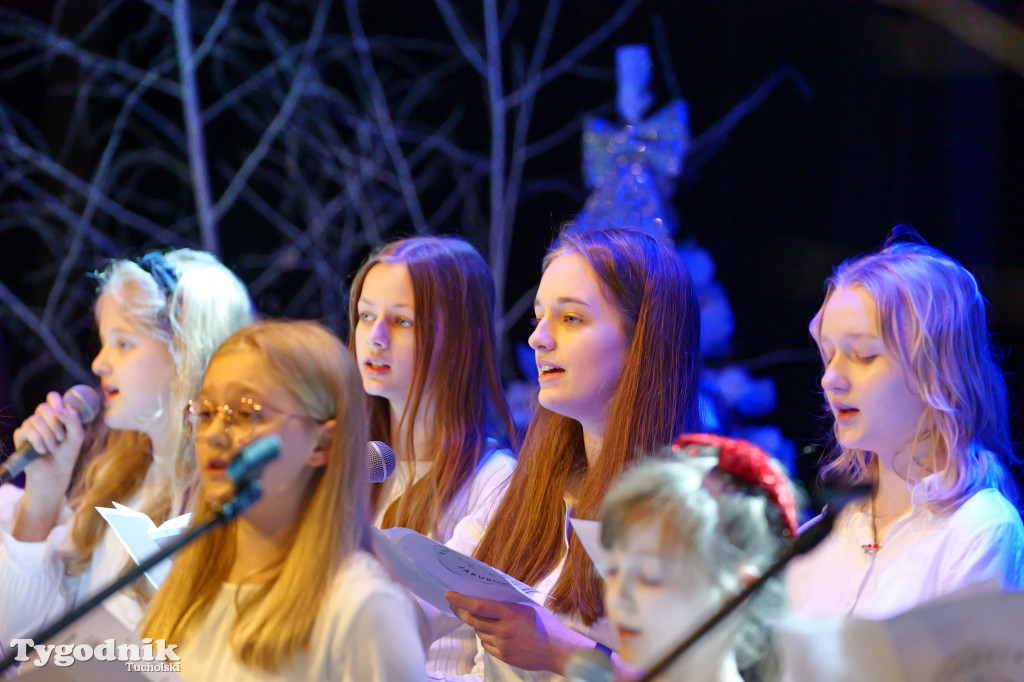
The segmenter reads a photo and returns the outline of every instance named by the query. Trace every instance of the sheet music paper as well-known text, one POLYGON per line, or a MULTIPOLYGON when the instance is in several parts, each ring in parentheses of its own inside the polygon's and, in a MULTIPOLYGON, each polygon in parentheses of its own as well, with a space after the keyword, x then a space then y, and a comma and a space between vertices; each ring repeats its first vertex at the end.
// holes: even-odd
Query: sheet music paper
POLYGON ((472 597, 504 602, 531 602, 545 599, 546 595, 476 559, 466 556, 410 529, 402 528, 373 530, 373 546, 378 557, 401 583, 414 594, 447 615, 453 615, 443 593, 453 591, 472 597))

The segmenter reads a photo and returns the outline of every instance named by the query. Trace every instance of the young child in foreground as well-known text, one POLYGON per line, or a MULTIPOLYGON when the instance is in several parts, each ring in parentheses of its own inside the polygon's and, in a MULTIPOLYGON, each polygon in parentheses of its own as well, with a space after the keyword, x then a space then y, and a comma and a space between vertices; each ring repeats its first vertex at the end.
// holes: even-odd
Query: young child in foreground
MULTIPOLYGON (((716 613, 723 603, 760 575, 795 538, 796 514, 793 492, 782 467, 759 448, 747 442, 705 434, 680 435, 673 446, 674 460, 651 460, 625 473, 605 497, 601 511, 602 543, 608 551, 605 606, 619 638, 619 655, 633 666, 651 668, 716 613)), ((754 679, 764 682, 778 678, 778 662, 770 642, 769 621, 781 612, 784 599, 781 579, 772 578, 745 604, 709 632, 656 678, 662 682, 697 680, 712 682, 742 682, 740 671, 750 672, 754 679)))

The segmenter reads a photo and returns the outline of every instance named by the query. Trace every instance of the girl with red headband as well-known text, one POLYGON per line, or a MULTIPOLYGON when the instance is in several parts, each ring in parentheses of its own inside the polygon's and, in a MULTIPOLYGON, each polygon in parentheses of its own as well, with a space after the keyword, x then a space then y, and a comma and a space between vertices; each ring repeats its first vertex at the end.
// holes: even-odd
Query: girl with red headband
MULTIPOLYGON (((642 668, 651 668, 715 614, 726 600, 758 577, 795 537, 797 517, 792 489, 783 468, 763 451, 747 442, 705 434, 681 435, 673 446, 677 460, 652 460, 624 474, 606 496, 601 509, 602 543, 608 551, 605 602, 609 618, 616 627, 620 653, 627 662, 642 668)), ((710 682, 741 682, 740 670, 755 674, 763 682, 778 678, 778 663, 771 645, 769 621, 783 609, 783 582, 777 577, 769 579, 738 611, 710 631, 657 677, 658 681, 706 680, 710 682)))

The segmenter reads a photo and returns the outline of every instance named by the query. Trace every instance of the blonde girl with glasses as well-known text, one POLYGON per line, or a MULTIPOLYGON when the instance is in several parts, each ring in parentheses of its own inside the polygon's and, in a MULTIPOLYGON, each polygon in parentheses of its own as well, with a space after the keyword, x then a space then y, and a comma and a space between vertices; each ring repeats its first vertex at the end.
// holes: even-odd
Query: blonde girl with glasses
POLYGON ((259 479, 263 493, 257 502, 233 522, 209 532, 183 550, 156 596, 142 626, 142 636, 176 645, 183 678, 190 680, 314 680, 402 682, 424 679, 424 655, 411 600, 369 552, 366 453, 368 432, 362 387, 355 363, 337 336, 314 322, 275 322, 253 324, 230 337, 211 359, 197 405, 196 452, 200 483, 194 523, 203 519, 235 493, 226 467, 245 446, 261 437, 276 434, 281 442, 279 455, 266 466, 259 479))
MULTIPOLYGON (((98 428, 87 438, 78 413, 66 406, 59 393, 53 392, 15 432, 15 444, 27 442, 42 456, 26 469, 26 486, 10 524, 0 527, 0 641, 7 645, 15 637, 30 635, 115 579, 132 561, 95 508, 108 507, 116 501, 149 514, 157 524, 184 511, 195 476, 194 453, 183 429, 180 407, 196 395, 210 355, 231 333, 253 320, 253 308, 244 285, 209 253, 181 249, 162 254, 151 253, 139 261, 115 260, 98 276, 99 294, 94 308, 101 346, 91 366, 101 387, 103 408, 98 428), (73 479, 76 467, 85 473, 73 479)), ((103 605, 130 628, 138 624, 148 595, 143 581, 107 600, 103 605)))

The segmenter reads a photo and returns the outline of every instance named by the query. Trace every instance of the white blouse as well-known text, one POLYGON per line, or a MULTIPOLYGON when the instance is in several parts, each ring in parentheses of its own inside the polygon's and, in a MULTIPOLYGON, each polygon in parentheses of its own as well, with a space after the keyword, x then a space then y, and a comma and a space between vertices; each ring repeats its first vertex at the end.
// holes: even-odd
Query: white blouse
POLYGON ((997 489, 987 489, 977 492, 950 514, 934 514, 926 505, 928 491, 940 482, 937 473, 923 479, 912 492, 912 509, 893 524, 879 541, 880 549, 871 556, 861 546, 873 542, 871 508, 846 509, 837 520, 831 534, 812 552, 793 561, 787 572, 786 580, 789 608, 794 614, 813 617, 852 616, 871 619, 889 618, 935 597, 995 577, 1006 590, 1024 589, 1024 526, 1016 509, 997 489))
POLYGON ((247 667, 234 656, 230 646, 230 631, 235 621, 235 604, 240 594, 255 587, 251 585, 223 584, 204 620, 190 631, 188 639, 177 645, 176 653, 180 659, 180 676, 187 681, 231 682, 293 680, 348 682, 412 682, 425 679, 424 654, 413 604, 405 590, 390 580, 381 564, 370 554, 360 551, 350 556, 334 579, 313 630, 307 651, 295 654, 282 670, 273 673, 247 667))
MULTIPOLYGON (((4 652, 12 639, 32 635, 118 578, 127 566, 134 564, 115 534, 104 529, 84 572, 77 576, 65 576, 64 558, 74 549, 69 535, 72 513, 70 508, 64 507, 57 524, 42 542, 22 542, 12 536, 13 513, 0 520, 0 652, 4 652)), ((142 610, 128 587, 105 600, 102 606, 130 630, 135 630, 142 619, 142 610)), ((144 486, 124 504, 135 509, 144 498, 144 486)))
MULTIPOLYGON (((505 449, 493 449, 482 458, 473 477, 454 497, 439 521, 437 535, 432 533, 428 536, 468 556, 473 555, 493 515, 496 511, 509 485, 516 461, 511 452, 505 449)), ((472 668, 477 651, 476 638, 473 629, 454 618, 444 616, 428 605, 424 605, 425 616, 430 622, 430 627, 449 634, 434 641, 428 650, 426 670, 441 676, 453 676, 465 674, 472 668)), ((399 462, 393 475, 389 478, 375 522, 380 527, 385 510, 410 484, 410 472, 412 482, 417 481, 429 472, 433 461, 416 461, 411 468, 408 461, 399 462)))

